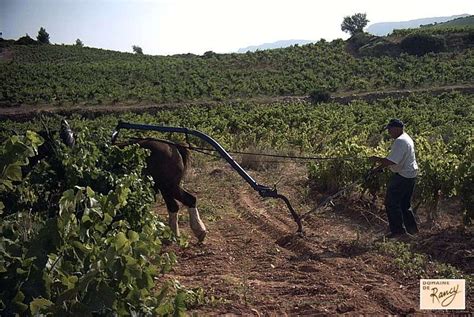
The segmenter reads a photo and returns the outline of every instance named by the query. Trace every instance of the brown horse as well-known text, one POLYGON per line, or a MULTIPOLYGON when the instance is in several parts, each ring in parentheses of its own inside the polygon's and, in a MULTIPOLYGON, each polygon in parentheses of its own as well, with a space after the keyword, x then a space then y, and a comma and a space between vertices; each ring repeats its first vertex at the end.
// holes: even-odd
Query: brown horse
POLYGON ((178 214, 179 208, 178 202, 180 202, 188 208, 191 229, 199 242, 203 241, 207 233, 206 228, 200 217, 196 204, 197 198, 181 187, 181 182, 185 174, 189 164, 190 154, 188 149, 181 145, 166 141, 149 138, 133 138, 128 142, 114 145, 121 147, 133 144, 137 144, 142 148, 150 150, 150 154, 146 160, 146 173, 152 177, 154 181, 154 189, 156 193, 161 192, 163 198, 166 204, 169 215, 169 225, 176 236, 179 236, 178 214))

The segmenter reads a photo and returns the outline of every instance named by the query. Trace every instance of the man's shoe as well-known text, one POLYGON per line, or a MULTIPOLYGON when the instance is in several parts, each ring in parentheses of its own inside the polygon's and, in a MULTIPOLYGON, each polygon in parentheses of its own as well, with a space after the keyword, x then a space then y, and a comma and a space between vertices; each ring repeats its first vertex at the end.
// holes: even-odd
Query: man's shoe
POLYGON ((406 230, 408 234, 413 235, 417 234, 419 232, 418 228, 414 227, 416 228, 407 228, 406 230))
POLYGON ((401 232, 399 233, 390 233, 384 236, 384 238, 389 239, 397 239, 405 235, 406 234, 401 232))
POLYGON ((413 235, 408 233, 406 233, 402 235, 397 239, 398 241, 407 243, 411 242, 417 238, 413 235))

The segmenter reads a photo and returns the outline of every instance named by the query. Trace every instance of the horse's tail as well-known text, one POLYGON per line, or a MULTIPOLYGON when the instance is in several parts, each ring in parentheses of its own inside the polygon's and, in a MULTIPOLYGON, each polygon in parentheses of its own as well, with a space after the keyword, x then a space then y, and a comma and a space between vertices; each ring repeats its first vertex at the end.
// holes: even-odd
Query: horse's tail
POLYGON ((186 171, 190 162, 190 154, 191 154, 188 148, 183 145, 177 144, 176 145, 177 149, 181 156, 183 161, 184 169, 186 171))

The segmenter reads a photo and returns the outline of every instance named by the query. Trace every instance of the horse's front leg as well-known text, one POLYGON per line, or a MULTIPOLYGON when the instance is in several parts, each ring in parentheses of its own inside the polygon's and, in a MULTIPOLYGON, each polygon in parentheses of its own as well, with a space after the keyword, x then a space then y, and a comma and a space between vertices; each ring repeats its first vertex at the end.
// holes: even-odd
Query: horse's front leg
POLYGON ((176 187, 174 194, 174 198, 181 202, 188 207, 190 226, 194 234, 200 243, 205 239, 207 233, 207 229, 200 217, 199 211, 196 206, 197 202, 196 197, 180 187, 176 187))
POLYGON ((193 232, 199 242, 202 242, 205 238, 207 234, 207 231, 205 226, 203 222, 200 217, 199 211, 198 211, 197 207, 189 207, 188 209, 190 220, 190 225, 193 232))
POLYGON ((178 212, 170 212, 168 213, 169 217, 169 225, 172 231, 175 235, 177 237, 181 236, 180 235, 179 225, 178 220, 178 212))

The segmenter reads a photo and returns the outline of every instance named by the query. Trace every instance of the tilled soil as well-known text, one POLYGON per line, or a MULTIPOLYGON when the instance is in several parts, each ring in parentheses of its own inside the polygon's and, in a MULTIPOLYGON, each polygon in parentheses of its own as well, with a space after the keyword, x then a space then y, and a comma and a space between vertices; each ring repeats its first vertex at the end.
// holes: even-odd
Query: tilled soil
MULTIPOLYGON (((190 311, 200 315, 221 314, 254 315, 286 315, 381 314, 406 314, 427 313, 419 310, 419 277, 408 276, 394 265, 392 257, 378 253, 373 244, 385 230, 384 216, 380 206, 367 204, 359 195, 344 198, 332 208, 312 214, 304 223, 305 236, 295 235, 296 227, 284 203, 271 199, 263 200, 228 167, 220 163, 207 163, 201 168, 194 169, 185 186, 198 197, 201 215, 209 230, 205 243, 195 244, 190 236, 191 246, 183 249, 174 246, 168 247, 177 253, 179 262, 168 277, 177 279, 184 287, 204 289, 206 301, 190 311)), ((424 253, 438 261, 444 261, 472 275, 472 258, 473 234, 462 229, 439 229, 436 233, 424 228, 413 241, 408 241, 417 252, 424 253), (441 256, 442 251, 455 246, 457 253, 441 256)), ((251 172, 258 180, 271 182, 276 178, 284 180, 279 183, 279 192, 288 195, 295 208, 301 213, 314 207, 316 202, 307 199, 305 167, 285 165, 274 170, 251 172)), ((186 214, 182 212, 181 227, 184 232, 190 235, 186 214)), ((471 309, 472 294, 466 298, 467 312, 471 309)), ((166 213, 163 203, 158 205, 159 213, 166 213)))

